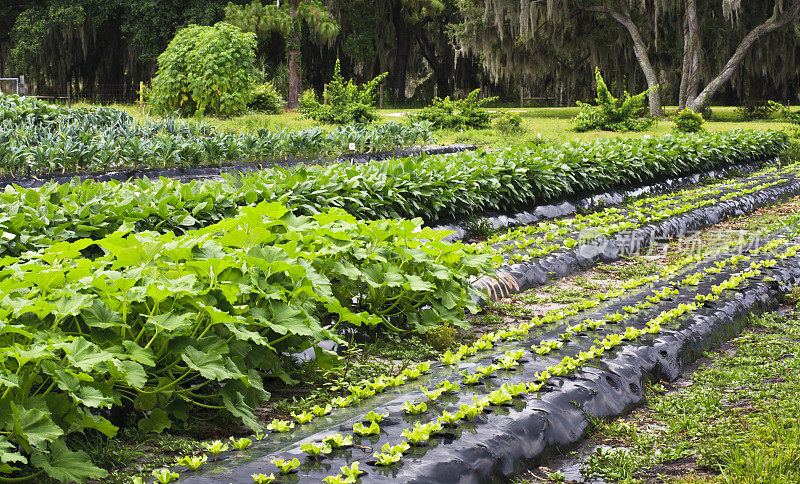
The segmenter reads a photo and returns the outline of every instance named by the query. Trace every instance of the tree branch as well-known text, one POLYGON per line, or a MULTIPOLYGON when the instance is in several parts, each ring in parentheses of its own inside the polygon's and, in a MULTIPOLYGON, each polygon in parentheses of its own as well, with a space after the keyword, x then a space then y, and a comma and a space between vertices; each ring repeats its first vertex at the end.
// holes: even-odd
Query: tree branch
POLYGON ((751 30, 738 45, 734 53, 720 72, 695 99, 688 103, 688 107, 696 111, 705 107, 712 97, 717 93, 724 83, 728 82, 748 52, 759 38, 786 26, 800 18, 800 0, 793 0, 791 6, 781 15, 776 2, 773 15, 764 22, 751 30))

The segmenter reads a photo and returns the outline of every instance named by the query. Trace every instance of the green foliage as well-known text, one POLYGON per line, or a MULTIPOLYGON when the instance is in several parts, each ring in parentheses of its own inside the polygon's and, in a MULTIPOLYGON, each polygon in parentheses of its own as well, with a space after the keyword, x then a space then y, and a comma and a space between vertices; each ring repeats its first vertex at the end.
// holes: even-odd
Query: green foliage
POLYGON ((787 122, 797 125, 800 125, 800 111, 791 111, 788 106, 783 105, 774 101, 768 101, 769 106, 771 107, 773 111, 777 113, 778 119, 787 122))
POLYGON ((454 343, 454 339, 456 332, 455 328, 446 324, 442 324, 427 332, 425 336, 427 343, 435 350, 441 352, 451 347, 454 343))
MULTIPOLYGON (((339 25, 322 2, 314 0, 302 0, 296 1, 297 9, 295 16, 291 14, 291 2, 272 4, 263 4, 258 0, 248 5, 240 6, 229 2, 225 9, 226 20, 244 31, 256 33, 260 36, 265 36, 272 33, 277 33, 287 40, 287 44, 292 44, 293 33, 299 35, 301 25, 307 25, 314 35, 324 42, 336 37, 339 32, 339 25)), ((300 47, 288 45, 289 50, 300 47)))
POLYGON ((169 118, 157 122, 139 123, 122 111, 106 108, 85 109, 54 106, 32 98, 0 94, 0 176, 28 176, 43 173, 113 169, 122 166, 189 166, 263 160, 288 156, 314 156, 322 154, 338 154, 349 150, 350 143, 355 144, 358 151, 389 150, 431 141, 431 127, 424 123, 409 124, 387 123, 372 125, 343 125, 329 131, 316 127, 301 131, 271 131, 263 129, 251 134, 221 134, 202 123, 182 123, 169 118))
MULTIPOLYGON (((129 234, 132 224, 96 242, 88 239, 55 244, 42 251, 0 260, 0 319, 6 321, 0 343, 5 366, 0 371, 0 406, 10 411, 0 422, 0 454, 4 463, 27 462, 59 479, 72 480, 104 476, 105 472, 88 464, 86 453, 69 451, 63 440, 68 433, 91 427, 112 437, 117 429, 95 410, 119 407, 140 417, 138 428, 145 432, 161 432, 177 421, 188 421, 198 407, 211 408, 256 430, 261 428, 252 410, 269 398, 261 382, 265 375, 290 382, 280 355, 302 350, 323 339, 338 339, 336 328, 342 324, 413 328, 422 331, 442 321, 463 325, 464 308, 475 308, 469 278, 481 273, 488 257, 467 254, 463 246, 440 242, 445 233, 421 227, 421 220, 362 222, 340 210, 295 218, 282 203, 245 208, 239 216, 182 236, 144 232, 129 234), (81 256, 92 245, 105 254, 91 259, 81 256)), ((228 444, 213 441, 206 450, 214 454, 227 450, 228 444)))
POLYGON ((424 108, 417 113, 408 117, 412 121, 427 121, 432 123, 436 129, 478 129, 488 127, 491 121, 491 114, 484 109, 485 104, 498 100, 497 96, 480 99, 480 90, 476 89, 468 94, 466 98, 459 100, 451 100, 449 96, 444 98, 434 98, 431 105, 424 108))
POLYGON ((687 133, 695 133, 703 130, 703 125, 705 121, 702 115, 688 108, 686 108, 678 113, 675 119, 676 127, 676 131, 687 133))
POLYGON ((256 86, 251 96, 248 108, 254 111, 261 112, 268 114, 281 114, 286 103, 281 95, 269 81, 256 86))
POLYGON ((369 82, 359 86, 350 79, 345 81, 341 73, 340 63, 337 59, 331 81, 327 84, 325 92, 326 104, 320 104, 316 98, 313 90, 304 92, 300 100, 300 111, 307 117, 323 123, 339 124, 358 123, 369 123, 377 119, 375 103, 375 92, 378 85, 386 77, 387 73, 380 74, 369 82))
POLYGON ((635 96, 630 96, 626 91, 621 101, 613 96, 608 89, 601 75, 599 67, 595 71, 597 97, 596 98, 597 106, 580 102, 576 102, 583 110, 572 120, 575 124, 575 130, 581 132, 597 130, 623 132, 644 130, 655 121, 651 118, 639 118, 646 110, 645 101, 647 96, 654 89, 649 89, 635 96))
POLYGON ((430 220, 447 217, 462 217, 485 210, 508 210, 585 190, 600 190, 620 184, 633 183, 664 176, 674 176, 780 154, 789 146, 789 135, 784 132, 734 130, 697 134, 677 134, 645 139, 614 139, 523 147, 496 152, 395 159, 363 165, 335 164, 324 166, 303 166, 292 169, 271 168, 241 177, 185 184, 169 179, 98 183, 46 184, 37 190, 11 186, 0 194, 0 237, 7 242, 0 245, 0 255, 17 255, 61 241, 75 241, 83 238, 102 239, 129 223, 139 230, 181 233, 211 225, 263 201, 278 201, 292 207, 295 214, 314 215, 336 206, 361 219, 426 217, 430 220))
POLYGON ((767 100, 746 98, 742 104, 734 109, 734 111, 740 120, 746 121, 757 120, 763 120, 768 119, 777 113, 781 112, 782 105, 767 100))
POLYGON ((515 134, 523 131, 521 124, 523 119, 519 113, 506 112, 497 116, 494 123, 494 127, 503 134, 515 134))
POLYGON ((244 110, 250 100, 252 86, 255 79, 255 53, 256 41, 255 34, 242 32, 239 28, 220 21, 212 27, 192 25, 180 30, 164 52, 158 58, 158 72, 153 81, 151 100, 152 106, 157 112, 190 115, 197 113, 227 116, 244 110))

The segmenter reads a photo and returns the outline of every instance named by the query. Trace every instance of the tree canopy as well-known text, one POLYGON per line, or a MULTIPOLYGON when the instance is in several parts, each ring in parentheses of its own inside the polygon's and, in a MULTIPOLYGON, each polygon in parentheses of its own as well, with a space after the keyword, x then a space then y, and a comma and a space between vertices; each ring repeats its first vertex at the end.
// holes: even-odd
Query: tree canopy
POLYGON ((286 94, 313 86, 319 94, 338 57, 343 75, 363 82, 388 71, 386 86, 396 102, 411 99, 426 103, 435 95, 461 97, 480 87, 484 96, 498 95, 506 99, 517 99, 521 88, 531 96, 555 97, 563 105, 593 99, 595 67, 600 67, 615 95, 651 89, 650 110, 658 113, 661 102, 699 109, 711 102, 737 104, 748 98, 798 102, 800 45, 797 32, 800 0, 767 0, 756 2, 731 0, 301 0, 262 1, 194 0, 21 0, 0 5, 0 76, 24 75, 37 93, 62 92, 69 83, 75 92, 90 97, 115 85, 134 98, 140 81, 147 83, 155 76, 157 58, 180 29, 191 24, 212 25, 224 19, 258 35, 257 67, 286 94))

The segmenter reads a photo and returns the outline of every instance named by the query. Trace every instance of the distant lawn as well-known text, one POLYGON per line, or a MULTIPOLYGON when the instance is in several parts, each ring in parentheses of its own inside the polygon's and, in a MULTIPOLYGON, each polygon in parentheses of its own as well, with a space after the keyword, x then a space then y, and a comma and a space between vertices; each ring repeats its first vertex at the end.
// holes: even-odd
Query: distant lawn
MULTIPOLYGON (((499 148, 535 142, 542 138, 552 141, 563 141, 576 139, 584 141, 600 138, 658 136, 673 132, 674 122, 668 118, 662 118, 646 131, 625 133, 607 132, 596 132, 578 133, 572 130, 572 125, 569 120, 580 111, 577 107, 561 108, 497 108, 496 112, 511 111, 520 113, 523 120, 521 133, 506 135, 493 128, 461 131, 440 131, 435 134, 440 144, 461 143, 473 144, 483 147, 499 148)), ((331 125, 320 125, 312 120, 302 118, 299 113, 285 113, 277 115, 268 115, 257 113, 247 113, 242 115, 224 119, 209 117, 198 118, 222 131, 229 132, 253 132, 259 129, 279 130, 283 129, 298 130, 319 126, 325 129, 332 129, 331 125)), ((762 121, 739 121, 733 107, 712 107, 711 121, 706 123, 705 128, 710 131, 723 131, 737 128, 748 129, 781 129, 792 125, 774 120, 762 121)), ((388 114, 415 112, 419 109, 386 109, 378 111, 381 116, 378 122, 403 122, 403 117, 388 114)), ((148 120, 158 118, 144 114, 138 106, 127 104, 116 104, 109 106, 122 110, 139 119, 148 120)), ((665 113, 670 114, 675 113, 675 107, 665 107, 665 113)), ((75 106, 92 107, 90 104, 80 103, 75 106)))

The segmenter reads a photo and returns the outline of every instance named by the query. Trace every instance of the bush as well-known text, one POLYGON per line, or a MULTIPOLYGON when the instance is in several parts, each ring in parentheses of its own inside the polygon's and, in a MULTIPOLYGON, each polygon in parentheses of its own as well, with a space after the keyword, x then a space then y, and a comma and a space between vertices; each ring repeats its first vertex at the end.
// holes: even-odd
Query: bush
POLYGON ((434 98, 431 105, 424 108, 416 114, 409 116, 411 122, 422 121, 430 121, 436 129, 454 129, 485 128, 489 126, 491 121, 491 114, 484 109, 485 104, 495 101, 497 97, 479 99, 480 91, 476 89, 470 93, 465 99, 452 101, 449 97, 442 98, 434 98))
POLYGON ((578 102, 576 104, 584 110, 571 120, 575 123, 575 130, 579 132, 592 131, 596 130, 622 132, 629 131, 641 131, 652 125, 654 121, 652 118, 639 118, 646 112, 645 99, 652 89, 646 90, 638 95, 630 96, 626 91, 621 101, 613 96, 609 91, 602 77, 598 66, 595 73, 597 88, 596 107, 586 103, 578 102))
POLYGON ((268 82, 257 85, 253 92, 248 108, 254 111, 270 114, 281 114, 286 103, 282 96, 275 88, 271 82, 268 82))
POLYGON ((180 30, 164 52, 158 58, 158 72, 153 81, 151 100, 154 110, 163 113, 178 113, 184 115, 192 115, 196 113, 228 116, 244 110, 249 102, 255 77, 255 57, 256 39, 255 34, 243 32, 238 28, 221 21, 212 27, 192 25, 180 30))
POLYGON ((494 123, 497 130, 504 134, 510 134, 522 132, 523 130, 521 126, 522 121, 522 117, 517 113, 506 112, 498 116, 494 123))
POLYGON ((676 130, 680 132, 691 133, 699 132, 703 130, 703 125, 705 121, 702 115, 697 113, 690 109, 686 108, 678 113, 675 119, 676 126, 676 130))
POLYGON ((443 352, 452 347, 455 341, 456 329, 451 325, 445 322, 428 331, 425 335, 428 345, 433 349, 439 352, 443 352))
POLYGON ((742 121, 759 120, 764 120, 773 116, 778 110, 774 103, 764 100, 747 99, 742 105, 734 109, 734 111, 742 121))
POLYGON ((339 60, 337 58, 332 79, 326 88, 325 94, 327 101, 326 105, 319 103, 313 90, 308 90, 303 93, 299 101, 300 111, 307 117, 324 123, 339 124, 362 123, 369 123, 377 119, 375 104, 375 91, 379 83, 386 77, 387 73, 380 74, 370 81, 360 86, 354 83, 352 79, 345 81, 341 73, 339 60))
POLYGON ((769 105, 778 113, 778 119, 782 121, 787 122, 798 125, 800 125, 800 111, 790 111, 789 107, 781 104, 774 101, 768 101, 769 105))

